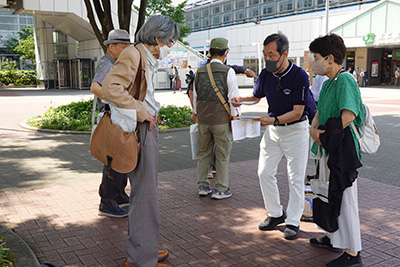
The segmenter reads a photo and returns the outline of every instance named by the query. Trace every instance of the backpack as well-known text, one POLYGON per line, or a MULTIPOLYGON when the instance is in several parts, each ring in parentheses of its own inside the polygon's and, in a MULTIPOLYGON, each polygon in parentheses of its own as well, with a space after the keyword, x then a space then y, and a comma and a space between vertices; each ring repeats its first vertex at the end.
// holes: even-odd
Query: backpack
POLYGON ((361 125, 357 130, 353 122, 352 121, 351 126, 359 142, 360 148, 360 152, 366 154, 371 154, 376 153, 380 145, 380 140, 376 125, 371 114, 367 105, 363 104, 365 112, 365 117, 361 125))

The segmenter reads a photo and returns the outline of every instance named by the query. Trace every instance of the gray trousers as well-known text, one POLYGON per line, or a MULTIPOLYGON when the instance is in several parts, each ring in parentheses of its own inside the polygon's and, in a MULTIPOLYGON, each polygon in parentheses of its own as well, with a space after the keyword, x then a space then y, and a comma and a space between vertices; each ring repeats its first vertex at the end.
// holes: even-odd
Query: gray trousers
POLYGON ((198 184, 209 187, 210 183, 207 177, 208 172, 212 158, 214 145, 215 145, 216 167, 217 171, 215 179, 215 188, 222 192, 229 190, 229 175, 228 171, 231 148, 232 148, 232 136, 229 123, 224 124, 212 125, 199 124, 198 127, 199 132, 198 139, 198 158, 197 162, 198 178, 198 184))
POLYGON ((127 244, 127 257, 129 264, 133 267, 153 267, 157 265, 159 244, 159 225, 160 221, 159 214, 159 209, 157 183, 159 155, 158 142, 158 128, 155 128, 151 131, 148 130, 149 124, 146 122, 138 124, 141 143, 140 153, 139 153, 137 166, 133 172, 128 175, 130 180, 131 187, 129 213, 128 235, 127 244))

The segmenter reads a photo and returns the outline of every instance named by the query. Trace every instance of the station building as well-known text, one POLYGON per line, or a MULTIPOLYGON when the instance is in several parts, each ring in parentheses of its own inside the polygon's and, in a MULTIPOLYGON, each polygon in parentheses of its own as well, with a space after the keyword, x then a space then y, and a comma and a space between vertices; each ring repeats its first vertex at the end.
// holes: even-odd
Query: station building
POLYGON ((186 18, 185 23, 192 28, 192 33, 185 39, 192 47, 200 52, 208 51, 210 39, 217 37, 226 37, 229 41, 230 52, 228 56, 229 64, 243 65, 259 73, 264 64, 261 51, 264 39, 270 34, 281 30, 289 39, 289 59, 312 74, 311 64, 308 58, 308 46, 315 38, 328 32, 336 33, 343 37, 347 48, 346 60, 344 64, 344 68, 357 68, 367 70, 369 85, 382 84, 388 71, 392 84, 394 80, 394 68, 400 64, 400 1, 394 0, 371 1, 367 0, 348 0, 330 1, 328 10, 325 1, 321 0, 218 0, 220 1, 202 0, 189 2, 186 8, 186 18))

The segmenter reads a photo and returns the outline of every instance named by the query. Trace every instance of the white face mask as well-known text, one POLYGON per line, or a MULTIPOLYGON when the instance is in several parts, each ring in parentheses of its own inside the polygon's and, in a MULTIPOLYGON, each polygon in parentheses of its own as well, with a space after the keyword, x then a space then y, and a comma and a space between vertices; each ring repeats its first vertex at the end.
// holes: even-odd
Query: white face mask
POLYGON ((165 58, 169 55, 170 51, 170 48, 166 45, 165 45, 161 47, 160 45, 160 51, 159 60, 161 60, 165 58))
POLYGON ((312 63, 313 69, 315 74, 323 76, 326 72, 326 70, 328 66, 323 67, 322 65, 322 61, 326 59, 327 57, 322 58, 324 59, 316 60, 315 61, 314 56, 311 52, 309 55, 310 60, 312 63))

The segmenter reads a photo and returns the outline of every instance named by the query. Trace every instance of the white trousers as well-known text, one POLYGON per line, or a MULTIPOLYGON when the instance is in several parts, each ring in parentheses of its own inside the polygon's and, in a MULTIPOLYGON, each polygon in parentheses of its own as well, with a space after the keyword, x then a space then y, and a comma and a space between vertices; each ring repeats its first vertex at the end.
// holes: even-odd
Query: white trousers
POLYGON ((287 167, 289 186, 289 200, 286 212, 287 214, 286 224, 299 226, 304 207, 304 181, 308 159, 309 139, 309 133, 308 120, 287 126, 268 126, 264 134, 260 144, 260 151, 258 171, 261 189, 264 201, 265 207, 269 212, 269 216, 274 217, 280 217, 282 214, 282 208, 276 176, 278 165, 284 155, 287 161, 287 167))
POLYGON ((357 178, 353 183, 351 187, 346 188, 343 193, 341 205, 340 214, 338 218, 338 230, 330 234, 331 243, 333 247, 347 249, 357 252, 362 250, 361 237, 359 215, 358 205, 358 201, 357 178))

